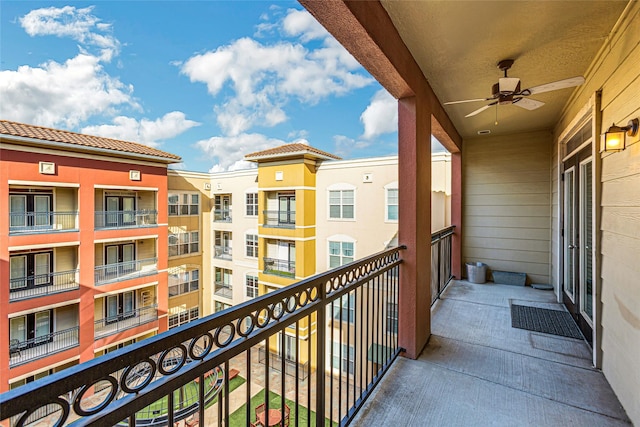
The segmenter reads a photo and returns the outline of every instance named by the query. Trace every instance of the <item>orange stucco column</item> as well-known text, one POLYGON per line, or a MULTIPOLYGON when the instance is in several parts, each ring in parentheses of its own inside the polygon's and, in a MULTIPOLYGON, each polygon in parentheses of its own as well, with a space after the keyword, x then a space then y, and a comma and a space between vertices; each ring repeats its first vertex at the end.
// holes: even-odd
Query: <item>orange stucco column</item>
POLYGON ((452 162, 451 173, 451 224, 456 226, 455 232, 452 238, 452 275, 458 279, 462 279, 462 235, 463 231, 462 216, 462 187, 463 183, 462 168, 462 152, 451 153, 452 162))
POLYGON ((398 103, 399 120, 398 139, 399 163, 398 167, 399 185, 399 243, 407 247, 402 253, 403 262, 400 267, 399 318, 399 345, 405 349, 405 357, 416 359, 427 342, 430 335, 430 280, 431 190, 431 146, 430 142, 431 126, 430 114, 427 106, 415 97, 400 99, 398 103))

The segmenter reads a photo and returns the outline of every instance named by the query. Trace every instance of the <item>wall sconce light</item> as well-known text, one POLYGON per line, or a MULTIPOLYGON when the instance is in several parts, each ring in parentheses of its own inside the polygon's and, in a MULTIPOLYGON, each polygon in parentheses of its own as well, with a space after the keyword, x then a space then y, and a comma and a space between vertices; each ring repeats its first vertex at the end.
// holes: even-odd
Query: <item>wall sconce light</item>
POLYGON ((626 136, 634 137, 638 134, 639 124, 639 119, 636 118, 629 121, 626 127, 617 126, 614 124, 604 133, 604 152, 616 152, 624 150, 626 146, 626 136))

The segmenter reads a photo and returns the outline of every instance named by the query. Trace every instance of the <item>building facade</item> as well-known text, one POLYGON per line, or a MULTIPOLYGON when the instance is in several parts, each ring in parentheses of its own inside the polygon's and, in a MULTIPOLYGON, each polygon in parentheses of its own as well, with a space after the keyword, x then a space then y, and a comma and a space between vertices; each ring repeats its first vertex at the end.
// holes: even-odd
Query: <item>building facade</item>
POLYGON ((0 260, 1 264, 0 321, 0 392, 16 387, 72 365, 84 362, 121 346, 166 330, 167 326, 167 211, 164 207, 167 199, 167 166, 178 161, 180 157, 138 144, 101 138, 0 120, 0 197, 6 207, 0 215, 0 260))

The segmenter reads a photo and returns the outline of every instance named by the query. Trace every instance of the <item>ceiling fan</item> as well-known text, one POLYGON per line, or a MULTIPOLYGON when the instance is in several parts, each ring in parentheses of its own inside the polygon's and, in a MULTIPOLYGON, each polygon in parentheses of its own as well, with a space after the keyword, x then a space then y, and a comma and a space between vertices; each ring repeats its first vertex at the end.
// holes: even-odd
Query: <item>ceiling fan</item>
POLYGON ((512 104, 528 110, 534 110, 544 105, 544 102, 538 101, 527 97, 531 95, 572 87, 579 86, 585 82, 584 77, 580 76, 570 78, 537 86, 521 90, 520 87, 520 79, 508 77, 507 72, 514 63, 514 59, 507 59, 499 62, 497 65, 500 70, 504 72, 504 77, 492 86, 492 96, 487 98, 471 99, 458 101, 446 102, 443 105, 449 105, 472 102, 485 101, 493 101, 488 104, 466 115, 465 117, 470 117, 478 114, 494 105, 505 105, 512 104))

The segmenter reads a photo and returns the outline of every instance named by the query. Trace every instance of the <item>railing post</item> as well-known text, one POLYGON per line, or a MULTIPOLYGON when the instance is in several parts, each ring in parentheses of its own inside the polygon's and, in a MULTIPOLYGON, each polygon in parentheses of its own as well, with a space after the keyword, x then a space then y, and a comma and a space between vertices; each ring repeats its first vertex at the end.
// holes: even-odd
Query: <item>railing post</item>
POLYGON ((316 427, 325 426, 325 374, 326 370, 325 351, 325 345, 326 339, 325 335, 326 315, 326 284, 322 282, 317 284, 319 293, 320 307, 317 311, 316 332, 317 338, 316 355, 317 359, 316 370, 316 427))

